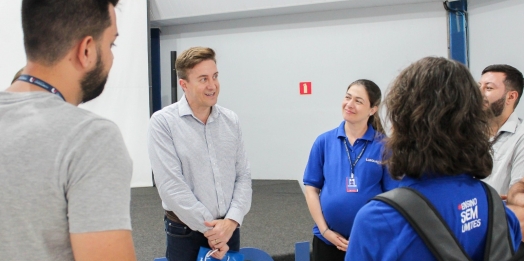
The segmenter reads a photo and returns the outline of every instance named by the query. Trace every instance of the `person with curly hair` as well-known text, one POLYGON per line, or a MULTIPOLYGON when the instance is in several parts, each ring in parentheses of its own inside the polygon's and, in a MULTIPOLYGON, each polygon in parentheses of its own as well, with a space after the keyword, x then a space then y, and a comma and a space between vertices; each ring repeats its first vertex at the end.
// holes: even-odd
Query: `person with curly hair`
MULTIPOLYGON (((491 150, 489 120, 488 112, 483 110, 484 99, 468 69, 458 62, 443 58, 427 57, 412 64, 402 71, 393 83, 385 101, 393 131, 385 146, 386 150, 385 161, 392 176, 397 179, 402 179, 399 187, 407 187, 413 189, 427 199, 433 206, 471 260, 483 260, 488 232, 488 199, 481 180, 490 175, 493 165, 491 150)), ((359 211, 355 219, 345 260, 437 260, 414 229, 396 209, 382 201, 372 200, 359 211)), ((514 250, 518 248, 522 237, 518 221, 513 213, 505 207, 511 243, 514 250)), ((428 222, 427 226, 435 225, 428 222)))

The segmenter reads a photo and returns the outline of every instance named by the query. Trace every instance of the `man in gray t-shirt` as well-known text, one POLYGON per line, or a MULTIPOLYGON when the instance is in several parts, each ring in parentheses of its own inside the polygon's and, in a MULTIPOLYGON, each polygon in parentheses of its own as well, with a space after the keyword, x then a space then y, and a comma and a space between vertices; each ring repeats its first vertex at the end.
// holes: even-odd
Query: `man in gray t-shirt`
POLYGON ((131 161, 117 126, 113 123, 63 101, 55 95, 42 92, 20 93, 0 92, 0 155, 0 232, 0 260, 73 260, 69 234, 119 229, 130 230, 129 203, 130 195, 131 161))
POLYGON ((28 61, 19 78, 5 91, 0 93, 0 187, 0 260, 136 260, 131 233, 130 214, 130 183, 132 172, 132 163, 119 130, 114 123, 77 107, 79 103, 88 101, 98 96, 103 90, 113 59, 111 47, 117 35, 116 18, 114 8, 118 0, 99 1, 91 0, 22 0, 22 20, 25 48, 28 61))

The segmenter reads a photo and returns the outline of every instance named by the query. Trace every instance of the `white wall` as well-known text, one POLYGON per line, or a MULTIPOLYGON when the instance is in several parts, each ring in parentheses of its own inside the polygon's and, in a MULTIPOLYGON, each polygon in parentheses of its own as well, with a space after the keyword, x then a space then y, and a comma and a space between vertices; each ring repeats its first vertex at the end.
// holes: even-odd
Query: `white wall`
POLYGON ((223 0, 219 1, 197 0, 186 1, 182 0, 177 1, 167 0, 151 0, 151 23, 155 26, 167 26, 207 22, 256 17, 282 15, 336 10, 358 8, 385 6, 433 2, 438 2, 442 3, 442 0, 364 0, 261 0, 223 0))
MULTIPOLYGON (((524 43, 524 0, 489 1, 485 0, 477 2, 471 1, 469 6, 470 50, 470 69, 475 79, 480 79, 482 70, 487 66, 493 64, 508 64, 524 72, 524 53, 523 49, 524 43)), ((524 99, 522 99, 516 109, 520 118, 524 117, 524 99)))
MULTIPOLYGON (((105 90, 99 98, 80 106, 112 120, 117 123, 122 133, 130 154, 133 160, 133 176, 131 186, 135 187, 152 185, 151 172, 146 145, 146 135, 149 116, 148 50, 147 43, 147 0, 121 0, 116 9, 118 30, 120 35, 116 41, 117 47, 112 48, 115 59, 105 90)), ((1 45, 0 52, 0 84, 2 90, 8 87, 12 78, 17 71, 25 65, 25 55, 23 45, 23 38, 20 13, 21 1, 0 1, 0 16, 3 20, 0 24, 1 45)))
MULTIPOLYGON (((182 51, 192 46, 210 46, 217 52, 218 68, 220 73, 221 91, 218 103, 235 111, 240 117, 246 145, 252 169, 252 177, 256 179, 282 179, 301 180, 312 143, 319 134, 336 127, 341 121, 341 102, 348 84, 359 78, 373 79, 384 91, 400 70, 412 62, 428 55, 447 56, 447 33, 446 14, 441 3, 432 3, 310 13, 175 26, 162 28, 161 41, 161 54, 163 105, 169 104, 170 84, 170 51, 182 51), (300 97, 298 85, 302 81, 312 81, 312 95, 300 97)), ((183 92, 179 89, 179 98, 183 92)))
POLYGON ((0 24, 0 81, 0 90, 3 90, 10 86, 12 80, 16 72, 26 64, 26 58, 23 43, 23 36, 21 24, 21 0, 15 1, 0 1, 0 17, 2 17, 2 21, 0 24))

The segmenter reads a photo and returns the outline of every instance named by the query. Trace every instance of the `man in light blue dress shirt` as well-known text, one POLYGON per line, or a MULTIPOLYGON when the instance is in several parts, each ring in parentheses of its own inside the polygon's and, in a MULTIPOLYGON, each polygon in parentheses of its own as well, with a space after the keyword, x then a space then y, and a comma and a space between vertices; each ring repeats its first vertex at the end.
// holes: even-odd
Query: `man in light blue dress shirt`
POLYGON ((523 91, 523 76, 521 72, 512 66, 501 64, 488 66, 483 70, 480 82, 480 89, 485 98, 486 104, 486 108, 489 108, 493 114, 490 120, 491 134, 491 139, 493 146, 493 167, 491 175, 484 179, 483 181, 495 188, 500 195, 507 195, 510 187, 524 177, 524 128, 522 121, 514 110, 518 104, 523 91))
POLYGON ((212 256, 221 259, 229 249, 239 251, 240 243, 239 228, 251 205, 252 190, 249 164, 245 151, 238 117, 234 112, 216 104, 220 89, 215 53, 212 49, 203 47, 194 47, 185 51, 176 59, 175 66, 179 79, 179 83, 185 94, 179 101, 153 114, 149 126, 148 149, 155 180, 166 214, 164 219, 167 239, 166 258, 171 261, 195 261, 201 245, 217 250, 212 256))

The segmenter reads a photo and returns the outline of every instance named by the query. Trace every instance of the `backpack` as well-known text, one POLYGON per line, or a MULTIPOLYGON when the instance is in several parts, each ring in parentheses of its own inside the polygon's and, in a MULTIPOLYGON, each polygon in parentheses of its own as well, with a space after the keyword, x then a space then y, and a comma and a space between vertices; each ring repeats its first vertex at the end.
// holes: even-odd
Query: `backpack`
MULTIPOLYGON (((375 196, 372 200, 376 200, 384 202, 394 208, 405 218, 420 237, 437 260, 442 261, 471 261, 471 259, 460 244, 442 217, 431 203, 421 194, 412 188, 402 187, 375 196), (428 222, 432 226, 427 226, 428 222)), ((488 230, 484 258, 485 261, 499 261, 506 260, 511 261, 524 260, 524 249, 515 253, 509 231, 504 204, 495 189, 481 181, 487 195, 488 201, 488 230)))

